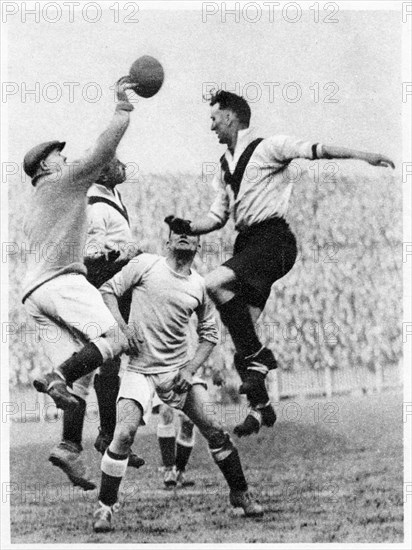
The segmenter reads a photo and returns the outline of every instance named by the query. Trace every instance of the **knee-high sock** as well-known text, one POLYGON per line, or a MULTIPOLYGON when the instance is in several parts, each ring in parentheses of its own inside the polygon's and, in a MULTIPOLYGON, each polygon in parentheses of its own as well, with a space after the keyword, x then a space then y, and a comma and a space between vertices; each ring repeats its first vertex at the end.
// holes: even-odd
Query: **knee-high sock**
POLYGON ((118 370, 114 364, 113 369, 106 374, 96 374, 94 380, 94 386, 98 403, 100 419, 100 428, 104 435, 106 435, 112 440, 116 424, 116 403, 120 385, 120 380, 118 374, 118 370))
POLYGON ((126 473, 128 461, 128 454, 122 455, 117 454, 107 449, 101 461, 101 469, 102 473, 101 484, 99 495, 99 501, 108 506, 114 505, 118 499, 118 492, 122 479, 126 473))
POLYGON ((105 359, 97 346, 93 343, 87 343, 80 351, 75 353, 55 369, 60 372, 64 377, 68 385, 71 385, 74 381, 83 376, 92 372, 103 363, 105 359))
POLYGON ((195 440, 195 431, 193 430, 192 434, 191 439, 183 438, 181 433, 178 434, 176 441, 176 469, 179 471, 184 471, 187 465, 192 451, 194 446, 195 440))
POLYGON ((174 466, 176 462, 176 440, 175 427, 173 423, 169 424, 158 424, 157 431, 157 435, 162 459, 163 465, 168 468, 174 466))
POLYGON ((220 442, 209 442, 210 449, 214 460, 220 469, 226 480, 231 490, 238 491, 247 491, 248 487, 244 474, 239 455, 237 450, 234 446, 228 434, 226 432, 223 437, 219 436, 220 442))
POLYGON ((82 435, 85 415, 86 407, 86 403, 84 399, 78 397, 79 405, 75 409, 65 410, 63 416, 63 440, 72 442, 81 447, 82 449, 82 435))
POLYGON ((257 335, 247 304, 242 296, 236 296, 224 304, 217 307, 222 321, 229 331, 237 352, 243 357, 251 355, 259 351, 262 346, 257 335))

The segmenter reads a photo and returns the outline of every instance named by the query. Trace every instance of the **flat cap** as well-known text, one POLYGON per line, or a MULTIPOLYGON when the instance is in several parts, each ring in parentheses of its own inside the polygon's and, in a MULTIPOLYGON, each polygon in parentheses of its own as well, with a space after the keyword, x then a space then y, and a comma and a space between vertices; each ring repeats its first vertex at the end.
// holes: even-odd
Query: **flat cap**
POLYGON ((37 170, 40 161, 47 157, 51 151, 55 149, 59 149, 60 151, 65 147, 65 142, 53 141, 48 141, 50 142, 45 142, 38 145, 29 150, 26 154, 23 161, 23 168, 27 175, 33 178, 37 170))

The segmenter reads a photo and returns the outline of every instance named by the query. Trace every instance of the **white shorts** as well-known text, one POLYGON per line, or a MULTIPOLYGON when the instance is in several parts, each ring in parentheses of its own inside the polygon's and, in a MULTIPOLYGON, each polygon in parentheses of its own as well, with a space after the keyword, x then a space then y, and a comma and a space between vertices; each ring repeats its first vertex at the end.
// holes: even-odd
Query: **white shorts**
MULTIPOLYGON (((173 388, 173 382, 178 372, 178 370, 160 374, 144 374, 126 370, 122 376, 120 388, 118 396, 118 402, 121 398, 134 400, 141 405, 143 412, 143 416, 141 424, 147 424, 152 412, 153 400, 157 394, 162 402, 176 409, 183 409, 187 396, 187 392, 180 394, 175 392, 173 388)), ((193 377, 193 385, 200 384, 207 389, 207 385, 205 381, 198 377, 193 377)))
MULTIPOLYGON (((117 325, 116 321, 104 302, 99 291, 88 282, 84 275, 73 273, 59 276, 43 284, 27 297, 24 304, 26 310, 35 320, 46 356, 51 362, 55 368, 84 346, 87 342, 95 340, 117 325)), ((83 398, 87 396, 89 388, 94 372, 77 380, 73 385, 73 393, 83 398)))

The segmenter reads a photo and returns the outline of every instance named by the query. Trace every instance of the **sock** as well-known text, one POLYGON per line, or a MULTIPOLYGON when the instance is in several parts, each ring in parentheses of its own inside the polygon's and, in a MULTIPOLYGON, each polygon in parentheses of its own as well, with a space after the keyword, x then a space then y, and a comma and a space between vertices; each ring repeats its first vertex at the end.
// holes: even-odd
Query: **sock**
POLYGON ((86 404, 85 400, 77 396, 79 404, 75 409, 69 410, 65 410, 63 416, 63 440, 72 442, 81 447, 82 439, 82 434, 85 415, 86 408, 86 404))
POLYGON ((181 443, 177 441, 176 448, 176 469, 179 471, 185 471, 186 466, 189 460, 191 453, 193 449, 193 445, 188 446, 181 443))
POLYGON ((218 460, 215 455, 214 457, 215 461, 218 466, 223 474, 228 484, 230 489, 236 491, 247 491, 248 487, 243 471, 238 452, 236 448, 233 448, 229 455, 222 460, 218 460))
POLYGON ((248 356, 258 352, 262 345, 256 333, 255 329, 247 304, 241 296, 236 296, 224 304, 217 307, 222 321, 229 331, 237 352, 242 356, 248 356))
POLYGON ((265 381, 266 375, 256 371, 251 370, 247 372, 247 376, 246 380, 250 380, 252 382, 249 389, 246 393, 250 403, 252 407, 257 407, 257 405, 266 406, 269 401, 269 396, 265 385, 265 381))
POLYGON ((107 449, 102 459, 101 464, 102 477, 101 478, 101 486, 99 494, 99 501, 108 506, 112 506, 118 501, 118 492, 122 479, 126 472, 128 460, 128 454, 122 455, 117 454, 107 449))
POLYGON ((117 373, 118 371, 114 364, 112 373, 108 375, 96 374, 94 380, 94 387, 96 394, 98 404, 100 419, 100 427, 102 433, 112 440, 116 424, 116 408, 117 397, 120 386, 120 380, 117 373))
POLYGON ((171 424, 158 424, 157 430, 157 434, 163 465, 168 468, 174 466, 176 462, 176 446, 175 427, 173 423, 171 424))
POLYGON ((178 434, 176 440, 176 469, 179 471, 184 471, 187 465, 192 451, 195 443, 195 431, 193 423, 185 419, 181 418, 179 428, 178 434))
POLYGON ((61 364, 57 369, 64 377, 68 385, 71 386, 74 381, 83 376, 92 372, 104 362, 102 354, 94 343, 87 343, 80 352, 75 353, 68 359, 61 364))

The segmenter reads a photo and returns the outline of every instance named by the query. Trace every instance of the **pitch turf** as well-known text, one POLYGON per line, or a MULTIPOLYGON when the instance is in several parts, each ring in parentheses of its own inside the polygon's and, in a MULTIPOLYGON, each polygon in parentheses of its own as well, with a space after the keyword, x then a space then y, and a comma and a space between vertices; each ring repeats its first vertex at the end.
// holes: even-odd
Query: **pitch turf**
MULTIPOLYGON (((403 538, 402 478, 403 474, 402 445, 402 398, 400 393, 390 392, 379 395, 299 401, 296 406, 286 401, 278 405, 279 421, 273 429, 264 429, 259 435, 236 441, 253 492, 267 512, 262 519, 245 519, 231 509, 228 500, 228 492, 203 440, 199 436, 190 463, 190 476, 197 481, 195 487, 171 491, 163 490, 161 475, 158 471, 159 453, 154 432, 155 422, 143 431, 133 447, 148 463, 138 471, 129 469, 123 487, 122 508, 114 517, 115 532, 108 534, 94 534, 91 527, 93 512, 96 506, 96 491, 86 493, 71 487, 62 473, 47 461, 49 449, 59 438, 61 423, 13 423, 11 430, 11 478, 13 494, 11 500, 11 536, 14 543, 196 543, 401 542, 403 538)), ((97 422, 89 422, 85 429, 85 456, 97 480, 99 476, 99 455, 91 448, 97 429, 97 422)), ((228 420, 233 420, 233 412, 227 415, 228 420)))

